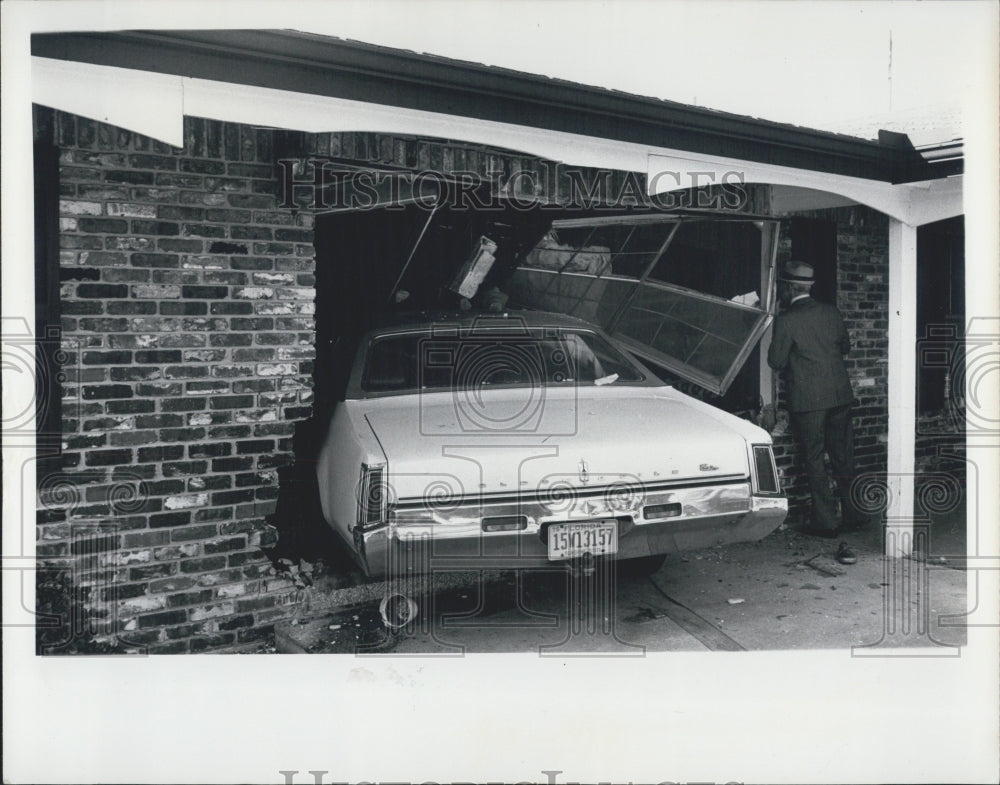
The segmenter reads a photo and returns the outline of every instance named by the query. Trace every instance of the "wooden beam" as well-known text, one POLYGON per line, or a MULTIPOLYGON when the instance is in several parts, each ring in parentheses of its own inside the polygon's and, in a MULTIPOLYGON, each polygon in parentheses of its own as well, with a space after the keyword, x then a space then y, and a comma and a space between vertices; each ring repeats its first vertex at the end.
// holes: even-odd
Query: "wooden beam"
POLYGON ((888 447, 887 473, 889 504, 886 515, 886 555, 893 557, 908 556, 912 551, 914 505, 916 384, 916 307, 917 303, 916 227, 890 217, 889 224, 889 309, 888 332, 888 447))
POLYGON ((123 68, 104 68, 97 72, 78 63, 40 58, 32 58, 32 99, 36 103, 130 130, 177 147, 183 147, 184 92, 181 77, 123 68))
POLYGON ((815 204, 854 202, 866 205, 914 227, 962 213, 962 176, 951 177, 946 180, 895 184, 861 177, 822 173, 813 170, 760 163, 733 158, 701 155, 676 150, 667 154, 649 148, 647 175, 647 190, 651 196, 703 185, 720 185, 768 184, 772 186, 772 198, 777 193, 780 198, 772 200, 772 209, 779 209, 784 213, 814 208, 815 204), (794 202, 795 193, 803 197, 801 204, 794 202))

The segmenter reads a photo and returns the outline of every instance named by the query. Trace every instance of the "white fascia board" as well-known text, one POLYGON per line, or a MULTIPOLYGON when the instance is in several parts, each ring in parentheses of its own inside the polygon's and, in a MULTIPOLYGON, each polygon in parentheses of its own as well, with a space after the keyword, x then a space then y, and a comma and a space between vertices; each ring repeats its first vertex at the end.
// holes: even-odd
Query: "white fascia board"
POLYGON ((963 175, 955 175, 950 177, 932 181, 908 184, 910 225, 917 226, 958 216, 964 214, 963 194, 966 186, 963 175))
POLYGON ((694 185, 750 183, 770 184, 802 188, 834 194, 871 207, 911 226, 916 226, 962 213, 962 197, 961 176, 919 183, 893 184, 849 176, 713 156, 696 156, 679 150, 667 155, 650 153, 647 171, 647 188, 651 195, 690 187, 694 185))
POLYGON ((774 215, 784 215, 802 211, 826 209, 853 205, 857 203, 846 197, 828 191, 784 185, 776 185, 771 188, 770 206, 774 215))
POLYGON ((37 103, 141 133, 176 146, 183 146, 183 115, 312 133, 356 131, 442 138, 494 146, 571 164, 641 172, 646 168, 648 146, 491 121, 333 97, 76 62, 33 57, 33 100, 37 103))
POLYGON ((894 190, 891 184, 859 178, 769 164, 764 164, 714 156, 704 156, 676 151, 671 155, 650 154, 648 170, 648 184, 651 195, 690 186, 691 176, 698 175, 702 183, 756 183, 792 186, 835 193, 860 203, 868 204, 902 221, 906 212, 903 194, 894 190), (676 185, 679 178, 683 183, 676 185))
POLYGON ((36 57, 32 57, 32 102, 133 131, 176 147, 183 147, 184 98, 181 77, 144 71, 36 57))
POLYGON ((183 115, 245 124, 317 133, 355 131, 440 138, 494 146, 573 165, 639 172, 646 171, 649 154, 657 148, 615 140, 373 103, 276 89, 35 57, 33 61, 33 98, 36 102, 138 132, 178 146, 182 144, 183 115))
POLYGON ((518 125, 352 100, 190 78, 184 78, 185 107, 187 115, 317 133, 352 131, 430 137, 483 144, 580 166, 600 167, 639 172, 645 171, 649 146, 518 125))
POLYGON ((571 165, 647 173, 647 192, 652 195, 704 185, 727 183, 764 183, 800 187, 831 193, 872 207, 912 226, 961 213, 961 178, 949 178, 945 185, 923 183, 894 185, 878 181, 649 146, 596 137, 346 99, 156 73, 35 57, 32 61, 34 102, 128 129, 178 147, 183 146, 183 115, 251 125, 318 133, 354 131, 442 138, 494 146, 571 165))

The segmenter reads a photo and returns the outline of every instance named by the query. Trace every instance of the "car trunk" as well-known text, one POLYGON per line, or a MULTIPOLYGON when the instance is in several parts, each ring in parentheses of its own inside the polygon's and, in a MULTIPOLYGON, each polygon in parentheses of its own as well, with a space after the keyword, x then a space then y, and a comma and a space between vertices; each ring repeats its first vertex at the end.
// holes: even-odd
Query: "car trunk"
POLYGON ((686 404, 665 388, 619 387, 548 390, 541 401, 530 399, 540 391, 520 388, 483 391, 475 402, 479 421, 493 421, 494 427, 477 429, 462 400, 449 393, 426 394, 415 407, 412 396, 373 402, 366 416, 387 457, 391 499, 398 501, 426 498, 448 503, 467 496, 536 493, 556 495, 566 488, 588 491, 624 483, 650 485, 684 482, 709 482, 748 475, 745 439, 710 415, 686 404), (523 418, 530 405, 540 409, 534 421, 523 418), (503 430, 495 424, 516 422, 523 428, 503 430))

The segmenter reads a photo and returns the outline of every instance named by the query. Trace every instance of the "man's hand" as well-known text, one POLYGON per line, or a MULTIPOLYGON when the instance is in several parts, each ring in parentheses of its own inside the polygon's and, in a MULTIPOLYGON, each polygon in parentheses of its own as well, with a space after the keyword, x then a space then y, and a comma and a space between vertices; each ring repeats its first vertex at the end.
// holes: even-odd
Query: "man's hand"
POLYGON ((777 417, 775 407, 773 404, 767 404, 762 408, 759 426, 770 433, 773 430, 777 423, 777 417))

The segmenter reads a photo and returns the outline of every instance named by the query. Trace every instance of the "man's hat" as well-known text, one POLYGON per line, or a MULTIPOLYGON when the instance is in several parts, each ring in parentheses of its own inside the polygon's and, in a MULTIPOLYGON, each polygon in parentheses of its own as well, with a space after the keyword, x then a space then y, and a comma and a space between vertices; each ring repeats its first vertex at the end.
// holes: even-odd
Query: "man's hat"
POLYGON ((811 284, 815 283, 813 266, 804 262, 792 260, 785 263, 779 276, 781 280, 792 283, 807 284, 811 284))

